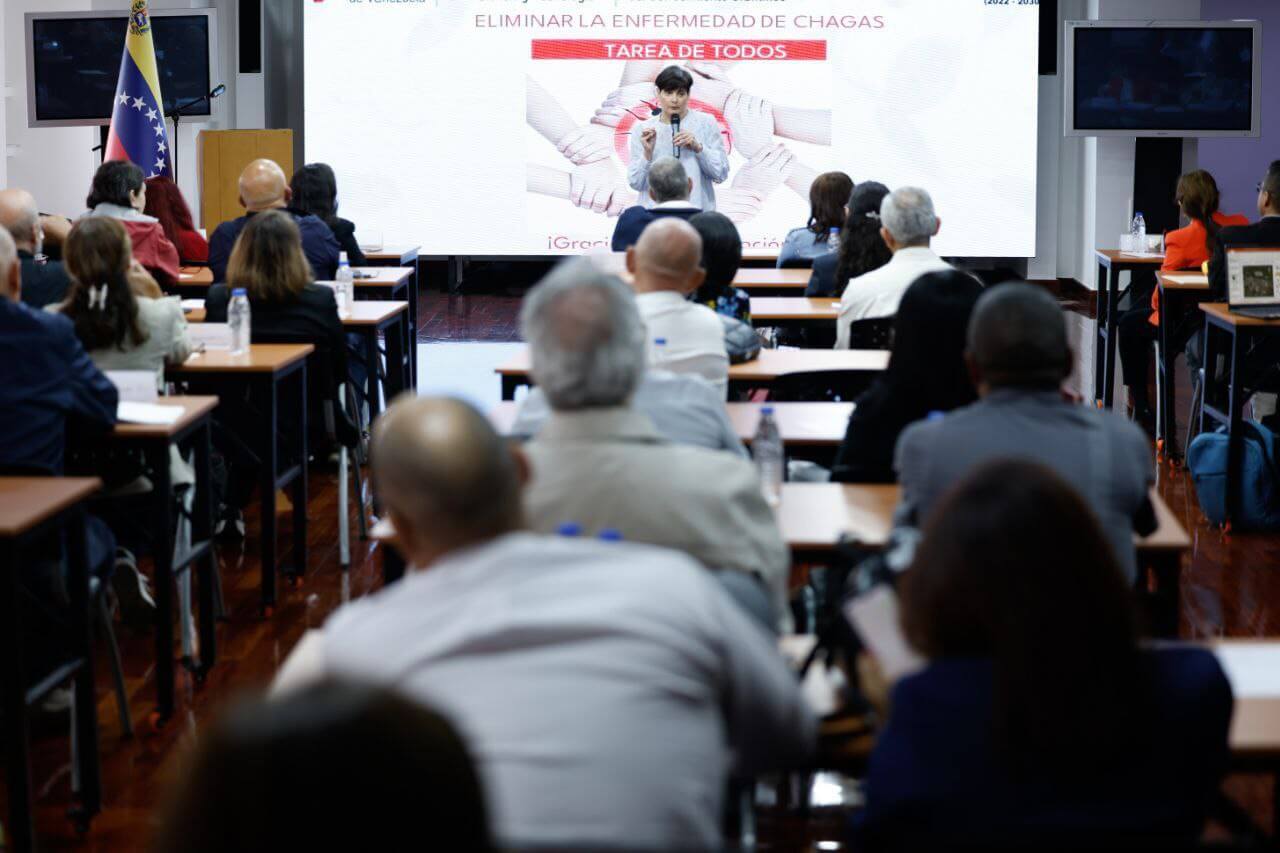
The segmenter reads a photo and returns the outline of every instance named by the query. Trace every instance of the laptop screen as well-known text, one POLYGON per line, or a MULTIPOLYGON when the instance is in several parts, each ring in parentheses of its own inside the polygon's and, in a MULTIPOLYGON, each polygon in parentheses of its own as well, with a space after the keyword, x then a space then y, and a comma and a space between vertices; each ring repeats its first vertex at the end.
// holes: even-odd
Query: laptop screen
POLYGON ((1270 248, 1228 249, 1227 256, 1228 292, 1230 306, 1267 305, 1280 305, 1280 247, 1270 248))

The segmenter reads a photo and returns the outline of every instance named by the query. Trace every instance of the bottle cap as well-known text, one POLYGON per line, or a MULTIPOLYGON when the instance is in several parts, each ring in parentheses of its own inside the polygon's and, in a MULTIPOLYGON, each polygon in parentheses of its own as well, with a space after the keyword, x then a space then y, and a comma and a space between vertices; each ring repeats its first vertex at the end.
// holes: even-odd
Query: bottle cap
POLYGON ((660 338, 654 338, 654 344, 658 346, 665 346, 667 342, 666 338, 660 338))
POLYGON ((339 258, 339 265, 345 265, 349 264, 347 252, 343 251, 340 251, 339 258))
POLYGON ((598 534, 598 538, 603 541, 616 542, 623 541, 623 536, 620 530, 613 528, 602 528, 598 534))
POLYGON ((582 526, 574 522, 566 522, 559 525, 556 530, 557 535, 568 537, 576 537, 582 534, 582 526))
POLYGON ((246 296, 247 292, 245 288, 234 288, 232 292, 232 296, 246 296))
POLYGON ((775 411, 773 405, 766 405, 761 408, 761 415, 773 415, 775 411))

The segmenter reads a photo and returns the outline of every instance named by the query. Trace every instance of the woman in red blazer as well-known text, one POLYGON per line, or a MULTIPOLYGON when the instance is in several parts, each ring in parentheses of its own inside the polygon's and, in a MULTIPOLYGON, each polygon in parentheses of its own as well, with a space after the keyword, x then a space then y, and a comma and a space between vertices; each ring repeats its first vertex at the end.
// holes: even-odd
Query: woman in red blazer
POLYGON ((145 213, 156 218, 165 234, 177 249, 181 260, 184 264, 205 265, 208 261, 208 244, 204 237, 195 229, 189 208, 179 188, 173 180, 165 175, 146 179, 147 189, 145 207, 145 213))
MULTIPOLYGON (((1167 233, 1165 237, 1165 259, 1160 270, 1169 271, 1200 268, 1212 255, 1214 241, 1223 226, 1248 224, 1248 220, 1242 215, 1225 215, 1218 211, 1220 196, 1214 177, 1205 170, 1195 170, 1181 176, 1177 186, 1177 200, 1181 214, 1191 220, 1187 226, 1167 233)), ((1119 318, 1120 337, 1118 345, 1124 383, 1127 387, 1135 419, 1150 432, 1154 429, 1154 418, 1148 394, 1149 358, 1151 345, 1156 337, 1160 310, 1159 299, 1160 291, 1156 287, 1151 296, 1151 312, 1144 307, 1135 307, 1119 318)), ((1174 353, 1186 342, 1175 341, 1174 353)))

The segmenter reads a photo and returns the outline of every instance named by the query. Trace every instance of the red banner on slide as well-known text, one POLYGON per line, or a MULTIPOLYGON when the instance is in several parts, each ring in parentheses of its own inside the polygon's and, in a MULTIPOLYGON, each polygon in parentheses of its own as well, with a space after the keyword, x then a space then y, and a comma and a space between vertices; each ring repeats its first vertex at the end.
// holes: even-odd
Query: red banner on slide
POLYGON ((826 60, 826 40, 666 40, 626 39, 578 40, 536 39, 531 42, 532 59, 593 59, 708 60, 712 61, 735 60, 826 60))

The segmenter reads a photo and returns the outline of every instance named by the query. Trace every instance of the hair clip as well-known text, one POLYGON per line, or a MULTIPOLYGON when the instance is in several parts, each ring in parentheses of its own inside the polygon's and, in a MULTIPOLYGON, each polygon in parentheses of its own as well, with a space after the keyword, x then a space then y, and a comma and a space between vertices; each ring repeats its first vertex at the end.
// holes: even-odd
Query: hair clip
POLYGON ((866 218, 871 219, 878 221, 880 220, 880 216, 878 212, 874 211, 868 211, 865 215, 866 218))
POLYGON ((88 308, 91 310, 104 310, 106 306, 106 301, 108 289, 105 283, 95 287, 91 286, 87 289, 88 301, 88 308))

